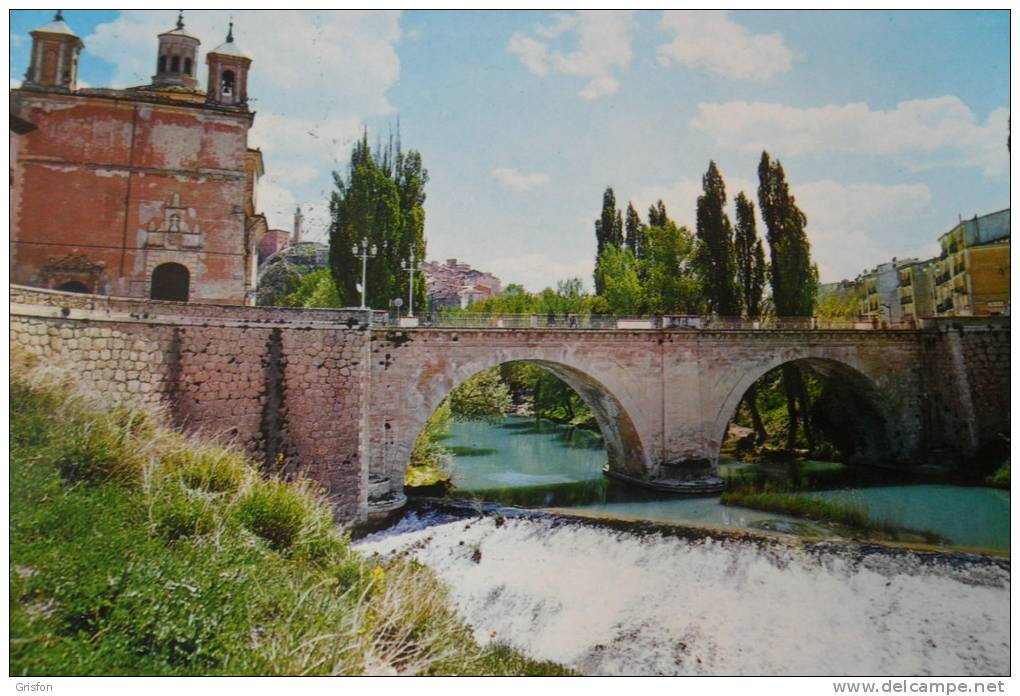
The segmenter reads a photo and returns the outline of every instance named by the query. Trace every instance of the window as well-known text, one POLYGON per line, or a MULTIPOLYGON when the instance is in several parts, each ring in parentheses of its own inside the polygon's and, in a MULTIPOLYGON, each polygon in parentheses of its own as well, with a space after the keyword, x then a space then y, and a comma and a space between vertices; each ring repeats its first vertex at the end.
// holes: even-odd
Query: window
POLYGON ((167 57, 164 55, 160 55, 158 63, 158 73, 162 73, 166 72, 167 62, 167 57))
POLYGON ((234 92, 235 82, 235 77, 233 72, 229 70, 222 72, 221 87, 221 96, 232 96, 234 92))
POLYGON ((192 62, 191 58, 185 58, 184 65, 184 73, 188 75, 192 75, 192 62))
POLYGON ((170 216, 169 221, 168 230, 172 232, 180 232, 180 216, 175 213, 170 216))
POLYGON ((180 56, 173 56, 171 60, 171 73, 180 73, 180 56))
POLYGON ((189 298, 190 273, 186 267, 177 263, 165 263, 156 267, 153 272, 151 281, 150 294, 151 299, 187 302, 189 298))

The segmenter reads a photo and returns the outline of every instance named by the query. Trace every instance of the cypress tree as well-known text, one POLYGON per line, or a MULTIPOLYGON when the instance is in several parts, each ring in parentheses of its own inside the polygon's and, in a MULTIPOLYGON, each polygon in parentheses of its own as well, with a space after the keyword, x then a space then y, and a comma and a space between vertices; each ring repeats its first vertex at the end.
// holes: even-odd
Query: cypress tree
POLYGON ((725 186, 716 164, 712 161, 703 179, 703 194, 697 199, 697 236, 699 240, 696 265, 704 287, 709 311, 720 316, 728 317, 739 316, 741 312, 740 299, 737 287, 736 264, 732 226, 725 212, 726 197, 725 186))

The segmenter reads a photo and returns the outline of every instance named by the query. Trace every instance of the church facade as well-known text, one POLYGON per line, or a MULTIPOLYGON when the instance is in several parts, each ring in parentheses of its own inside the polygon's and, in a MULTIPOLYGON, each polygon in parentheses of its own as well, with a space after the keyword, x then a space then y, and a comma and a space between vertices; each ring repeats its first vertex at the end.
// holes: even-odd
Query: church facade
POLYGON ((230 304, 254 304, 259 241, 267 228, 265 218, 256 211, 255 189, 264 168, 260 151, 247 147, 255 113, 249 109, 247 87, 251 59, 234 43, 232 26, 225 42, 206 54, 205 89, 200 89, 197 57, 200 40, 187 31, 180 15, 175 27, 158 36, 152 83, 127 89, 77 88, 77 66, 83 43, 58 13, 52 22, 32 32, 31 64, 21 86, 11 91, 11 282, 40 287, 120 296, 230 304))

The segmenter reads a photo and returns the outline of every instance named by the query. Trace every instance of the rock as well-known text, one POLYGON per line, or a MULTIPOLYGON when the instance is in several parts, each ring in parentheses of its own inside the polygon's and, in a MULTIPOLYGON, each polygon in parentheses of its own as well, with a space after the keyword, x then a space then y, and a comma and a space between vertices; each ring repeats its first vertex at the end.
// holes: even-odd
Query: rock
POLYGON ((286 247, 269 257, 259 270, 257 297, 256 301, 258 305, 268 306, 272 305, 289 292, 302 276, 312 271, 328 267, 329 251, 327 245, 315 242, 304 242, 286 247))

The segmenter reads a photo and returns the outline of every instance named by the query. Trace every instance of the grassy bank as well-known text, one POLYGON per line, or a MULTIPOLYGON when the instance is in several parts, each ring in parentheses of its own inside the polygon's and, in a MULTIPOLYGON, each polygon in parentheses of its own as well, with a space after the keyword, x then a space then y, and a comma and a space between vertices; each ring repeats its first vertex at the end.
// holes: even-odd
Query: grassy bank
POLYGON ((792 486, 774 482, 764 486, 756 484, 738 486, 720 495, 720 504, 744 507, 830 524, 852 536, 884 541, 920 542, 934 544, 945 543, 945 539, 930 531, 910 529, 882 520, 873 519, 870 515, 866 504, 862 501, 826 500, 795 492, 792 486))
POLYGON ((100 397, 80 394, 22 358, 16 358, 11 381, 10 552, 10 671, 11 675, 383 674, 561 674, 567 671, 554 664, 533 662, 504 647, 482 650, 449 606, 446 591, 423 565, 367 560, 351 549, 312 485, 264 479, 252 463, 236 451, 188 439, 162 427, 157 416, 106 405, 100 397))

